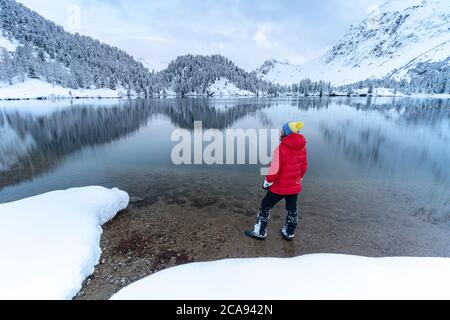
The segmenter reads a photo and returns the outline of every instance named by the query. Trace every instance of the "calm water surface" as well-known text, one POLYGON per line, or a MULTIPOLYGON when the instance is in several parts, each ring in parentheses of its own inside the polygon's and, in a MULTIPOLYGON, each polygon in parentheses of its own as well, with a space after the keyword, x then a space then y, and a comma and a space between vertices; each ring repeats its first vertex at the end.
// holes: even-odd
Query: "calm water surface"
POLYGON ((310 171, 305 180, 305 191, 302 199, 304 211, 329 210, 331 215, 345 219, 352 216, 356 218, 347 223, 371 223, 376 229, 376 222, 391 219, 403 222, 406 229, 411 223, 417 226, 430 224, 448 231, 450 223, 450 100, 380 99, 325 99, 209 100, 205 99, 161 100, 57 102, 0 102, 0 203, 13 201, 53 190, 90 185, 117 187, 127 191, 133 196, 156 201, 165 195, 188 191, 194 193, 220 193, 221 197, 233 197, 237 191, 242 201, 244 189, 254 205, 259 200, 253 191, 260 188, 259 166, 174 166, 170 157, 174 144, 170 139, 173 130, 177 128, 192 130, 194 121, 203 121, 205 127, 223 130, 230 128, 278 128, 287 120, 301 120, 306 124, 304 132, 309 144, 310 171))

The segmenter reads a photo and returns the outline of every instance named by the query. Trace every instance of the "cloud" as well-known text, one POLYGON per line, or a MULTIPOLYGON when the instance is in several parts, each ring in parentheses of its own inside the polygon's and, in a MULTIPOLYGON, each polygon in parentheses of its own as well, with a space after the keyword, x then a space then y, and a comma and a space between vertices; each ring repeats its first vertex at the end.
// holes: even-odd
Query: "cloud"
POLYGON ((181 0, 87 0, 17 0, 47 18, 75 32, 88 35, 125 50, 136 57, 141 57, 153 61, 169 61, 183 54, 222 54, 228 57, 247 70, 252 70, 259 66, 267 59, 274 58, 298 63, 317 57, 324 47, 332 46, 347 30, 351 24, 359 23, 366 15, 367 8, 385 0, 336 0, 320 1, 298 0, 191 0, 187 1, 181 0))
POLYGON ((270 34, 274 29, 273 25, 267 24, 259 26, 255 34, 254 33, 253 39, 256 44, 259 48, 269 48, 272 46, 272 42, 268 39, 270 34))
POLYGON ((375 13, 379 11, 380 9, 378 5, 376 4, 372 4, 368 6, 366 10, 366 13, 370 15, 375 13))
POLYGON ((130 39, 138 40, 142 40, 157 43, 172 43, 172 41, 168 39, 160 37, 161 36, 131 36, 130 39))

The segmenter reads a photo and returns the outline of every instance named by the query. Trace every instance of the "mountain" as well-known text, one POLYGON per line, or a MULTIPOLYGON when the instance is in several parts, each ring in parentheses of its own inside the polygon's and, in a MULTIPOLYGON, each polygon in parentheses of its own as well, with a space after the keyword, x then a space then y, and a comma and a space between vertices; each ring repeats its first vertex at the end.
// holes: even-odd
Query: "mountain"
POLYGON ((168 65, 156 64, 146 60, 136 61, 133 57, 122 50, 103 43, 90 37, 69 33, 59 26, 13 0, 0 0, 0 99, 30 98, 104 96, 122 96, 132 92, 145 97, 168 93, 182 95, 196 94, 221 95, 255 95, 263 92, 277 93, 281 87, 258 79, 254 73, 249 73, 238 67, 231 61, 219 55, 205 56, 196 56, 190 55, 179 57, 168 65), (33 91, 32 96, 25 91, 33 91), (109 89, 115 92, 102 90, 98 89, 109 89), (41 88, 46 88, 41 94, 41 88))
POLYGON ((302 71, 300 66, 291 64, 287 61, 281 62, 275 59, 271 59, 266 61, 261 67, 256 70, 256 73, 261 79, 275 83, 278 83, 284 85, 290 85, 296 83, 298 83, 299 79, 302 79, 302 71))
POLYGON ((341 40, 322 56, 316 59, 299 66, 278 63, 266 64, 266 68, 257 71, 261 79, 282 83, 287 82, 295 83, 306 77, 316 81, 320 80, 329 81, 336 85, 348 84, 369 79, 382 79, 387 78, 398 81, 404 80, 420 82, 433 81, 445 81, 449 74, 450 52, 450 6, 448 0, 390 0, 373 12, 359 24, 351 27, 341 40))
MULTIPOLYGON (((138 61, 124 51, 89 37, 66 32, 59 26, 13 0, 0 0, 0 99, 35 97, 115 97, 135 93, 140 96, 158 96, 162 94, 193 95, 275 95, 289 91, 307 95, 320 95, 332 92, 331 85, 352 85, 358 88, 383 87, 404 92, 450 93, 450 12, 447 0, 390 0, 356 26, 352 26, 342 39, 322 57, 301 65, 294 65, 276 60, 269 60, 259 69, 250 73, 240 68, 225 57, 219 55, 203 56, 186 55, 178 58, 167 65, 144 60, 138 61), (41 93, 43 87, 46 93, 41 93)), ((349 92, 354 89, 350 87, 339 91, 349 92)))
POLYGON ((12 84, 30 79, 38 79, 60 86, 77 89, 106 88, 115 89, 120 87, 130 89, 142 93, 151 81, 151 75, 145 67, 124 51, 88 37, 65 32, 63 28, 48 20, 14 0, 0 0, 0 62, 0 82, 12 84))
POLYGON ((141 58, 137 60, 146 68, 151 72, 158 72, 163 70, 167 68, 168 64, 168 63, 161 61, 154 61, 149 59, 141 58))
POLYGON ((221 55, 211 55, 207 56, 197 55, 187 55, 179 57, 170 63, 166 69, 160 72, 155 75, 156 79, 155 84, 160 88, 152 88, 153 92, 167 89, 181 95, 199 94, 200 95, 229 95, 246 95, 263 93, 275 94, 282 91, 283 87, 262 80, 257 77, 256 73, 250 73, 236 66, 232 61, 221 55))

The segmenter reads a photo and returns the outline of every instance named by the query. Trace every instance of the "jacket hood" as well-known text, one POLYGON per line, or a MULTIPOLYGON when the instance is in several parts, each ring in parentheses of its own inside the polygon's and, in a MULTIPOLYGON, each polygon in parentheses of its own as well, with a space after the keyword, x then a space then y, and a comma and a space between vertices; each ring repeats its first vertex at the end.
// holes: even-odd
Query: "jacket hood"
POLYGON ((286 137, 282 140, 282 144, 285 145, 291 149, 297 150, 301 150, 302 149, 306 146, 307 142, 305 137, 303 135, 299 134, 292 134, 286 137))

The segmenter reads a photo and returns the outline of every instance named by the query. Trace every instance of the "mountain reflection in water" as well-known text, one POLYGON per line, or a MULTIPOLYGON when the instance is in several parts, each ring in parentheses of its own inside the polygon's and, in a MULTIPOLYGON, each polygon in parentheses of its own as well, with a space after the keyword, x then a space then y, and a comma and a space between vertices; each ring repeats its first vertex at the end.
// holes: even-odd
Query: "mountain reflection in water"
MULTIPOLYGON (((286 121, 299 119, 306 123, 305 133, 309 141, 311 169, 309 179, 382 179, 396 182, 401 180, 412 181, 443 191, 447 190, 450 185, 450 100, 418 99, 379 99, 330 98, 326 99, 258 99, 225 100, 191 99, 156 100, 127 100, 121 101, 72 103, 66 102, 35 102, 52 105, 49 112, 35 112, 31 102, 27 107, 0 107, 0 202, 16 200, 10 189, 7 196, 2 194, 4 189, 27 187, 27 183, 33 183, 33 188, 18 194, 30 196, 38 192, 40 180, 52 177, 52 182, 64 179, 58 177, 57 168, 66 169, 64 178, 71 176, 68 158, 85 150, 98 150, 99 154, 92 152, 70 162, 78 162, 78 166, 89 167, 90 163, 101 162, 106 156, 110 162, 110 178, 103 173, 98 183, 116 184, 116 178, 122 170, 128 174, 135 168, 151 167, 155 158, 164 172, 164 167, 173 167, 170 161, 170 151, 174 143, 170 141, 170 132, 176 128, 193 130, 195 121, 202 121, 204 129, 251 128, 278 128, 286 121), (123 149, 128 145, 133 145, 134 149, 128 149, 126 158, 123 149), (152 148, 144 154, 139 150, 152 148), (118 152, 118 143, 122 143, 122 149, 118 152)), ((94 171, 84 173, 78 167, 77 178, 82 184, 84 174, 89 175, 89 181, 97 182, 94 171)), ((51 189, 50 180, 46 180, 44 191, 51 189)), ((220 170, 234 171, 236 166, 229 166, 220 170)))

